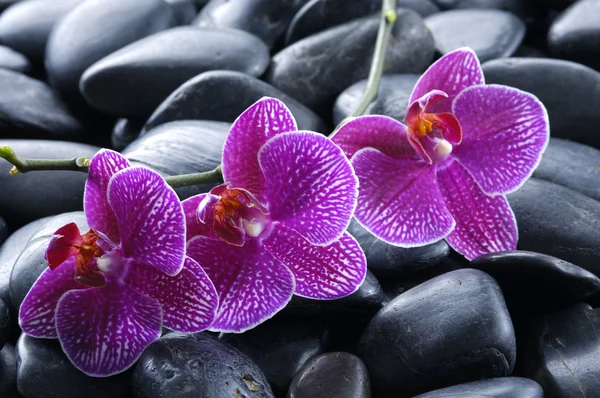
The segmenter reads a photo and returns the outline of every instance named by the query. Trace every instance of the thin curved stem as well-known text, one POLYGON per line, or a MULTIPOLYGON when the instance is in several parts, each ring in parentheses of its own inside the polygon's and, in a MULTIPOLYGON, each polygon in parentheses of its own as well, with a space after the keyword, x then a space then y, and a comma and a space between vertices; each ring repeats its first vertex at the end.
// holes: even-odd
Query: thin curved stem
POLYGON ((20 173, 26 173, 31 171, 44 170, 62 170, 88 172, 88 169, 90 160, 86 157, 82 156, 69 159, 34 159, 24 158, 17 156, 11 147, 5 145, 0 147, 0 158, 3 158, 13 165, 13 167, 10 171, 11 176, 20 173))

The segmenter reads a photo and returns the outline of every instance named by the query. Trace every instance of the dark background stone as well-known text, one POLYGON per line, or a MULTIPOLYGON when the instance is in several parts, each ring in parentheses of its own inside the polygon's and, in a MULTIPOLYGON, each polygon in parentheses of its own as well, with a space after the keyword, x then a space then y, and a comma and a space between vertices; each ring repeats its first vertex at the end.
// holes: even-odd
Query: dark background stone
POLYGON ((242 73, 233 71, 212 71, 203 73, 189 80, 179 87, 167 98, 160 105, 149 118, 142 133, 158 125, 175 120, 196 119, 208 119, 232 123, 242 112, 264 96, 274 97, 284 102, 294 116, 299 129, 327 133, 326 128, 322 120, 308 108, 293 98, 270 85, 260 80, 242 73))
POLYGON ((80 100, 79 87, 79 80, 84 71, 95 62, 115 51, 139 39, 173 26, 175 22, 172 8, 162 0, 86 0, 75 8, 56 25, 48 39, 45 57, 45 65, 50 83, 64 95, 73 99, 80 100))
POLYGON ((535 313, 550 312, 585 300, 600 293, 600 279, 593 274, 569 262, 550 256, 534 252, 518 251, 485 254, 475 259, 468 266, 479 269, 491 275, 499 284, 505 297, 508 308, 511 313, 520 312, 535 313))
POLYGON ((4 398, 18 398, 19 396, 17 389, 17 363, 14 344, 7 343, 0 351, 0 395, 4 398))
POLYGON ((343 352, 325 353, 310 360, 297 372, 292 381, 288 393, 287 398, 371 398, 370 383, 368 371, 362 360, 354 355, 343 352))
POLYGON ((31 138, 62 139, 80 141, 85 139, 86 135, 83 127, 55 92, 47 85, 40 81, 16 72, 0 68, 0 89, 2 93, 0 100, 0 138, 31 138))
POLYGON ((600 150, 586 145, 557 138, 551 138, 549 144, 544 153, 541 161, 538 167, 534 170, 533 177, 544 180, 567 187, 599 201, 600 201, 600 162, 600 150))
POLYGON ((22 1, 10 7, 0 14, 0 43, 1 43, 25 55, 37 63, 43 63, 45 52, 46 43, 52 29, 57 21, 61 19, 79 3, 84 0, 30 0, 26 1, 22 1))
POLYGON ((18 341, 16 349, 17 361, 17 385, 19 393, 26 397, 81 398, 103 398, 107 397, 122 398, 130 398, 130 388, 131 372, 127 372, 106 378, 89 377, 74 367, 63 352, 57 339, 38 339, 22 334, 18 341))
POLYGON ((208 397, 213 398, 237 398, 242 397, 265 398, 275 398, 268 382, 259 367, 238 350, 225 343, 205 334, 191 334, 169 333, 149 346, 143 353, 133 371, 132 389, 136 398, 157 398, 161 397, 182 398, 208 397))
POLYGON ((445 388, 418 395, 413 398, 512 398, 544 398, 544 392, 539 384, 530 379, 519 377, 503 377, 471 382, 445 388))
POLYGON ((551 53, 556 57, 571 60, 585 64, 594 68, 600 71, 600 24, 598 20, 598 15, 600 15, 600 2, 593 0, 579 0, 562 13, 552 24, 548 33, 548 46, 551 53))
POLYGON ((433 389, 483 378, 509 375, 515 363, 516 353, 514 330, 500 288, 492 277, 478 270, 466 269, 447 273, 430 280, 398 296, 384 307, 371 321, 364 333, 359 344, 359 355, 368 367, 375 396, 382 398, 395 397, 409 397, 433 389))
POLYGON ((554 256, 580 266, 596 275, 600 275, 600 264, 598 260, 600 253, 600 202, 565 187, 545 181, 531 178, 523 187, 508 196, 509 203, 515 214, 519 230, 519 237, 518 248, 522 250, 533 251, 554 256))
POLYGON ((454 10, 434 14, 425 19, 425 24, 432 34, 438 51, 442 54, 446 54, 458 48, 466 46, 472 48, 481 62, 493 59, 512 56, 521 43, 526 32, 525 24, 516 16, 507 12, 496 10, 454 10))
POLYGON ((244 353, 259 366, 275 391, 283 392, 287 391, 291 379, 308 360, 324 352, 329 338, 327 325, 317 320, 298 318, 290 318, 275 317, 256 327, 241 334, 222 334, 221 339, 244 353))
POLYGON ((209 27, 233 28, 249 32, 261 38, 269 47, 273 47, 283 35, 294 14, 294 1, 290 0, 211 0, 201 11, 194 22, 195 25, 209 27))
POLYGON ((104 112, 122 117, 133 117, 146 118, 174 90, 189 79, 203 72, 222 69, 239 71, 252 76, 260 76, 265 70, 269 62, 269 50, 262 41, 255 36, 235 29, 204 28, 194 27, 178 27, 160 32, 135 42, 105 57, 86 70, 80 81, 80 89, 90 105, 104 112))
POLYGON ((528 345, 521 351, 526 364, 525 375, 537 381, 543 387, 546 398, 579 397, 594 397, 600 395, 600 381, 596 376, 600 370, 600 364, 595 358, 595 354, 600 348, 600 338, 597 331, 600 327, 600 321, 599 310, 593 309, 587 304, 579 304, 558 313, 548 315, 534 322, 528 337, 528 345))

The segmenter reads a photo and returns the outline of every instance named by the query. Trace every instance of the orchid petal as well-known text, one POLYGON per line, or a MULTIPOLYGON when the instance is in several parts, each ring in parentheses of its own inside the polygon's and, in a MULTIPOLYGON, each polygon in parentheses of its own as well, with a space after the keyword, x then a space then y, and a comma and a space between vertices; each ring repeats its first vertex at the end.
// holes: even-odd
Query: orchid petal
POLYGON ((205 271, 199 266, 197 262, 186 256, 184 267, 179 274, 173 277, 166 275, 152 267, 139 264, 134 264, 129 270, 124 280, 128 286, 139 293, 149 296, 159 301, 163 311, 163 325, 175 331, 191 333, 203 331, 213 323, 218 305, 218 298, 216 290, 205 271))
POLYGON ((55 231, 51 238, 44 255, 44 258, 50 269, 55 269, 68 259, 76 255, 79 251, 72 245, 76 244, 80 244, 83 240, 79 229, 76 223, 73 222, 65 225, 55 231))
POLYGON ((334 134, 330 139, 341 148, 349 159, 358 151, 363 148, 368 147, 374 148, 392 157, 410 157, 414 156, 414 151, 410 145, 406 142, 407 131, 404 125, 391 117, 376 115, 369 115, 355 118, 342 125, 334 134))
POLYGON ((469 173, 458 161, 453 161, 445 168, 438 171, 438 176, 440 188, 450 212, 456 221, 456 228, 445 238, 452 248, 470 260, 478 256, 492 252, 515 250, 518 239, 518 232, 515 217, 505 197, 501 196, 489 196, 482 192, 469 173))
POLYGON ((131 167, 129 161, 118 153, 107 149, 103 149, 91 158, 84 194, 84 210, 89 227, 102 232, 110 239, 114 242, 119 242, 119 234, 118 225, 113 211, 109 205, 107 197, 107 190, 110 179, 114 174, 123 169, 131 167))
POLYGON ((263 242, 266 249, 289 268, 295 276, 296 284, 295 295, 316 299, 338 299, 354 293, 360 286, 364 280, 366 273, 366 258, 361 248, 352 236, 345 232, 340 239, 327 246, 317 246, 313 245, 292 229, 280 223, 274 230, 263 242))
POLYGON ((420 78, 417 82, 409 100, 409 105, 432 90, 440 90, 446 93, 449 97, 444 101, 440 101, 433 105, 427 112, 436 113, 450 112, 452 102, 457 95, 467 87, 484 84, 484 78, 479 61, 475 53, 469 48, 460 48, 443 56, 429 67, 420 78))
POLYGON ((212 229, 213 221, 208 216, 205 224, 199 221, 197 214, 197 211, 200 204, 203 201, 207 194, 200 194, 191 197, 181 202, 185 216, 186 234, 186 242, 196 236, 201 235, 211 237, 215 237, 212 229))
POLYGON ((73 290, 67 293, 59 300, 57 308, 56 325, 59 339, 63 350, 75 367, 90 376, 109 376, 123 371, 133 365, 147 346, 160 337, 162 318, 161 307, 157 300, 118 284, 109 284, 105 287, 80 290, 73 290))
POLYGON ((266 185, 265 196, 268 200, 268 206, 271 220, 280 222, 294 229, 313 244, 326 245, 340 238, 352 218, 356 203, 358 181, 350 163, 338 146, 324 136, 314 132, 295 132, 279 135, 269 140, 261 149, 258 156, 261 169, 265 177, 266 185))
POLYGON ((43 338, 57 338, 55 322, 55 315, 57 304, 61 297, 67 292, 71 290, 82 289, 86 287, 75 281, 76 267, 74 258, 70 258, 54 270, 49 269, 45 269, 35 282, 23 301, 19 310, 19 324, 24 332, 32 337, 43 338))
POLYGON ((262 247, 254 240, 248 242, 242 247, 233 246, 221 240, 199 236, 188 242, 188 255, 197 261, 205 270, 214 284, 219 296, 219 307, 216 319, 209 330, 215 331, 240 333, 254 327, 273 316, 287 304, 293 295, 295 286, 294 277, 291 271, 262 247))
POLYGON ((235 120, 225 141, 223 151, 222 172, 224 180, 234 188, 245 188, 256 196, 259 200, 263 201, 262 192, 264 188, 264 179, 259 167, 257 155, 261 147, 271 138, 278 134, 297 130, 296 123, 291 113, 284 103, 274 98, 263 98, 251 106, 235 120))
POLYGON ((169 275, 173 276, 177 274, 183 266, 185 254, 185 219, 182 207, 176 194, 158 173, 145 168, 136 167, 123 170, 115 174, 109 183, 108 192, 109 202, 116 216, 121 236, 121 246, 126 257, 144 264, 148 264, 169 275))
POLYGON ((372 148, 366 148, 356 153, 351 162, 361 183, 355 217, 365 228, 379 238, 391 244, 406 247, 420 246, 435 242, 443 238, 452 231, 455 223, 444 203, 436 178, 435 167, 424 161, 420 161, 392 158, 372 148))
POLYGON ((549 141, 549 123, 547 113, 542 103, 533 95, 511 87, 495 85, 486 85, 466 89, 455 100, 453 110, 462 125, 464 136, 462 144, 456 147, 453 154, 472 175, 483 191, 490 195, 511 193, 521 186, 531 175, 541 160, 542 155, 549 141))

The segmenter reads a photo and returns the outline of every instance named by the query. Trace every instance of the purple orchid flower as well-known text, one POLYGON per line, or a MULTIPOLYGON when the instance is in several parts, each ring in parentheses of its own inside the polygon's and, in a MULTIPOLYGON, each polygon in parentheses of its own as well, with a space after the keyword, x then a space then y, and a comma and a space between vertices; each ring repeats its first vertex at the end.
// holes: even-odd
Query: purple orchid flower
POLYGON ((365 116, 354 119, 342 126, 332 138, 350 158, 361 184, 355 217, 370 233, 391 244, 406 247, 422 246, 444 238, 457 251, 469 259, 491 252, 515 249, 518 237, 515 217, 504 195, 514 191, 524 184, 538 164, 549 140, 549 125, 547 113, 541 102, 533 95, 510 87, 484 84, 484 77, 476 55, 469 48, 461 48, 442 57, 423 74, 413 90, 405 119, 408 127, 390 118, 382 116, 365 116))
POLYGON ((90 230, 82 236, 74 223, 65 225, 55 232, 46 251, 46 260, 49 266, 36 281, 20 307, 19 322, 24 332, 31 336, 41 338, 58 338, 66 355, 77 368, 91 376, 109 376, 126 370, 138 359, 144 349, 161 336, 161 326, 184 332, 196 332, 204 330, 213 322, 218 304, 218 298, 214 286, 202 268, 193 260, 185 256, 185 218, 182 207, 175 193, 158 173, 145 168, 131 167, 128 161, 118 153, 108 150, 101 150, 91 159, 84 197, 84 210, 90 230))
POLYGON ((183 202, 188 230, 187 254, 201 264, 215 284, 220 300, 217 318, 209 330, 239 333, 251 328, 271 317, 285 306, 294 294, 315 299, 335 299, 354 293, 362 283, 366 273, 366 259, 357 242, 346 231, 356 205, 358 182, 351 165, 339 147, 320 134, 297 130, 294 118, 283 103, 273 98, 263 98, 244 112, 233 124, 224 145, 222 170, 225 183, 204 194, 193 197, 183 202))

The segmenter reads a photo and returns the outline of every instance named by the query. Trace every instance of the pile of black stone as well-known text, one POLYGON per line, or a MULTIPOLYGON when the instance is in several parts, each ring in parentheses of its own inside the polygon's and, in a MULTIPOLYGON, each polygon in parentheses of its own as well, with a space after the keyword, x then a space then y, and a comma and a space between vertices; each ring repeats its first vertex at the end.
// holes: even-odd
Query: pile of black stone
MULTIPOLYGON (((56 340, 39 340, 21 334, 16 321, 18 307, 45 265, 42 255, 53 231, 69 221, 85 222, 81 214, 84 173, 46 171, 10 177, 8 163, 0 162, 0 329, 0 397, 193 397, 216 398, 287 397, 293 398, 510 397, 600 397, 600 282, 600 0, 398 0, 398 17, 387 53, 380 94, 366 112, 402 119, 415 79, 440 55, 462 46, 472 47, 482 61, 487 82, 513 86, 537 95, 549 110, 552 138, 539 167, 523 188, 508 196, 519 225, 519 251, 491 254, 467 263, 443 241, 422 248, 405 249, 387 245, 354 224, 349 228, 366 252, 370 271, 363 286, 352 296, 332 302, 295 298, 279 315, 242 335, 181 334, 168 332, 146 350, 136 365, 125 373, 107 378, 91 378, 77 371, 64 356, 56 340)), ((165 176, 211 170, 220 163, 221 147, 231 121, 262 96, 278 97, 289 106, 301 128, 327 134, 352 111, 365 87, 378 25, 378 0, 0 0, 0 144, 10 144, 22 157, 61 158, 93 155, 100 146, 118 149, 133 163, 153 168, 165 176)), ((209 189, 202 186, 178 189, 182 199, 209 189)))

